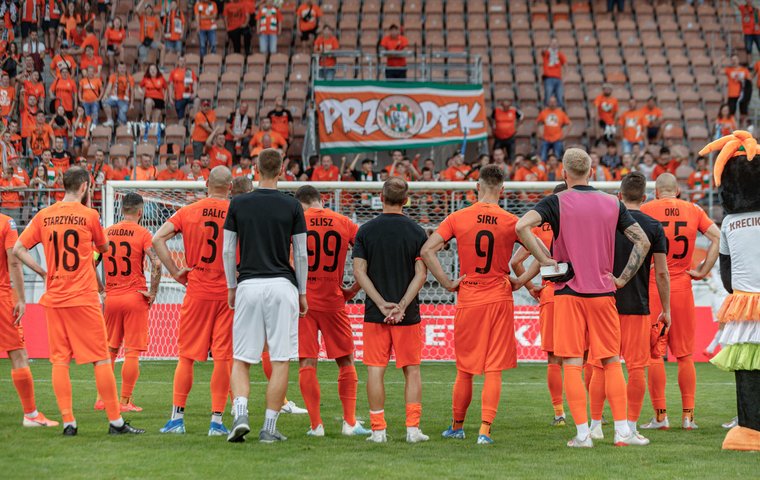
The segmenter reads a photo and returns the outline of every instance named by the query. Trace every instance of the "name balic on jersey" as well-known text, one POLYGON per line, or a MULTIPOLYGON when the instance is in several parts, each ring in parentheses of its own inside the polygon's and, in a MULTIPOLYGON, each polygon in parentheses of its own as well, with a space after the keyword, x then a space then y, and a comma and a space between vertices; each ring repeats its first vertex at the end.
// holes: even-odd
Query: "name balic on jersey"
POLYGON ((219 218, 224 219, 226 216, 226 211, 224 210, 213 208, 203 208, 202 212, 202 216, 206 217, 219 218))
POLYGON ((483 224, 496 225, 497 225, 498 217, 490 215, 483 214, 479 214, 477 217, 477 223, 483 224))

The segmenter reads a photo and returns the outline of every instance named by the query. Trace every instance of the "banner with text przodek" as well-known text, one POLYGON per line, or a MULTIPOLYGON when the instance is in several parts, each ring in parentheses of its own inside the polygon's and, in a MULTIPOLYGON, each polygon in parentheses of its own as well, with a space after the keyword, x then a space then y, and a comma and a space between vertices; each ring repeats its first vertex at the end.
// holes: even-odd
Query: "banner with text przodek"
POLYGON ((487 136, 487 123, 482 85, 459 85, 419 82, 343 81, 316 81, 315 86, 315 95, 321 153, 337 153, 385 150, 400 148, 421 148, 461 142, 466 135, 468 141, 484 140, 487 136))

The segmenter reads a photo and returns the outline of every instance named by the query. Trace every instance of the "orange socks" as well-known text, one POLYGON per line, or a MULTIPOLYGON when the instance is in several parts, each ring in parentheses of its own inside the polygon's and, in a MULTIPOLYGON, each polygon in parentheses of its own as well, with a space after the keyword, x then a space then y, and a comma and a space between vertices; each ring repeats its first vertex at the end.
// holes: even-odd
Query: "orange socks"
POLYGON ((644 367, 633 367, 628 369, 627 399, 628 407, 628 418, 629 422, 638 422, 643 405, 643 402, 646 390, 646 383, 644 371, 644 367))
POLYGON ((356 425, 356 404, 357 398, 358 378, 355 367, 351 365, 340 367, 338 379, 338 392, 343 408, 343 419, 350 425, 356 425))
MULTIPOLYGON (((604 364, 604 371, 605 393, 611 409, 613 420, 618 421, 627 421, 627 395, 626 384, 620 361, 604 364)), ((596 369, 594 375, 596 375, 596 369)))
POLYGON ((322 420, 320 410, 320 400, 321 394, 317 376, 316 368, 309 366, 299 368, 299 382, 300 388, 310 420, 312 430, 316 429, 318 425, 322 424, 322 420))
POLYGON ((591 420, 602 420, 605 398, 606 400, 605 385, 605 370, 600 366, 594 366, 592 377, 589 387, 590 407, 591 420))
POLYGON ((187 398, 193 383, 193 365, 194 361, 184 357, 180 357, 175 371, 173 387, 173 405, 184 408, 186 405, 187 398))
POLYGON ((115 421, 121 419, 120 407, 115 377, 112 368, 110 364, 95 365, 94 370, 96 386, 97 391, 104 403, 107 416, 109 421, 115 421))
POLYGON ((32 373, 29 367, 25 367, 11 370, 11 377, 22 405, 23 410, 25 414, 32 414, 36 410, 34 386, 32 373))
POLYGON ((585 363, 583 366, 583 373, 585 385, 586 390, 588 391, 589 389, 593 374, 593 366, 589 363, 585 363))
POLYGON ((268 351, 263 351, 261 359, 261 363, 264 374, 268 380, 271 378, 272 370, 270 355, 268 351))
POLYGON ((665 392, 667 380, 663 358, 656 359, 651 359, 648 374, 649 374, 648 381, 649 393, 656 416, 656 421, 661 421, 666 415, 666 401, 665 392))
POLYGON ((501 394, 502 378, 502 371, 495 371, 493 372, 485 372, 484 387, 483 385, 482 398, 481 417, 482 421, 479 434, 490 436, 491 425, 495 419, 501 394))
POLYGON ((584 387, 584 382, 582 376, 582 367, 577 365, 563 365, 564 375, 564 388, 570 412, 576 424, 587 425, 588 421, 588 416, 586 408, 586 391, 584 387))
POLYGON ((693 359, 691 355, 678 358, 678 382, 682 399, 683 417, 693 420, 693 415, 695 404, 696 382, 696 373, 693 359))
POLYGON ((130 402, 140 371, 139 364, 139 351, 130 351, 125 354, 125 356, 121 371, 121 378, 122 382, 121 391, 121 403, 125 404, 130 402))
POLYGON ((420 403, 406 403, 406 427, 419 427, 421 415, 422 408, 420 403))
POLYGON ((64 423, 72 423, 75 421, 73 411, 72 388, 69 373, 69 365, 53 364, 52 369, 52 380, 53 388, 57 403, 64 423))
POLYGON ((562 367, 557 364, 547 364, 547 382, 552 404, 554 408, 554 413, 556 417, 564 416, 562 380, 562 367))
MULTIPOLYGON (((210 382, 210 387, 212 408, 212 412, 216 413, 220 413, 224 412, 227 403, 230 386, 230 378, 231 360, 215 360, 210 382)), ((185 394, 185 399, 188 397, 185 394)))
MULTIPOLYGON (((374 411, 370 410, 370 422, 372 431, 385 430, 387 426, 384 415, 384 410, 374 411)), ((408 411, 408 405, 407 408, 408 411)))
POLYGON ((453 388, 452 397, 452 429, 461 429, 464 423, 467 411, 472 399, 473 381, 473 375, 469 373, 458 370, 453 388))

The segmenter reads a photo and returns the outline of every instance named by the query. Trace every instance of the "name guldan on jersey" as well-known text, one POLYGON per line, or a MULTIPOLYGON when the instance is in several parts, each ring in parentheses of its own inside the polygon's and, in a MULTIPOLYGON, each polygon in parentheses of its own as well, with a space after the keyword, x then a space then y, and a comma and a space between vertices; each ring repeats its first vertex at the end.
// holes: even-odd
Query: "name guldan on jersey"
POLYGON ((109 231, 109 235, 118 236, 130 237, 134 235, 134 230, 130 229, 120 228, 118 229, 113 229, 109 231))
POLYGON ((49 217, 44 218, 43 223, 44 227, 59 225, 80 225, 85 226, 87 225, 87 221, 86 217, 73 215, 61 215, 57 216, 49 217))

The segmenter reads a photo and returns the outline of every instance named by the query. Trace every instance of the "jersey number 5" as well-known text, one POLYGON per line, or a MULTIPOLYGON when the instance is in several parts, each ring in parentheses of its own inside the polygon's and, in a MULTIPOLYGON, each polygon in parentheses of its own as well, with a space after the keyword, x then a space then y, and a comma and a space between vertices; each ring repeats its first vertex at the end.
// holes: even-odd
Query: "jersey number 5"
POLYGON ((309 265, 308 270, 311 272, 318 271, 322 257, 322 252, 327 257, 332 257, 332 263, 328 265, 323 265, 322 269, 326 272, 332 272, 337 271, 339 254, 341 249, 340 235, 335 231, 327 231, 322 240, 316 231, 311 230, 307 232, 307 245, 309 244, 308 239, 313 239, 314 250, 307 248, 309 257, 314 259, 313 264, 309 265))
POLYGON ((53 244, 54 250, 54 257, 56 270, 62 266, 65 271, 73 272, 79 268, 79 253, 77 249, 79 245, 79 236, 77 231, 73 230, 67 230, 59 237, 59 231, 53 231, 50 236, 49 241, 53 244))
POLYGON ((481 230, 476 234, 475 243, 475 250, 478 257, 485 257, 485 266, 475 268, 476 273, 483 274, 489 273, 491 268, 494 248, 494 236, 492 232, 487 230, 481 230), (483 246, 483 239, 487 241, 484 249, 483 246))
MULTIPOLYGON (((679 235, 679 230, 687 226, 689 224, 686 222, 675 221, 674 224, 675 230, 675 234, 674 241, 682 244, 683 248, 681 253, 672 255, 672 259, 682 259, 686 257, 688 253, 689 249, 689 245, 688 238, 684 235, 679 235)), ((662 224, 663 228, 667 228, 671 222, 665 221, 660 224, 662 224)), ((670 246, 668 243, 668 251, 670 254, 670 246)))

